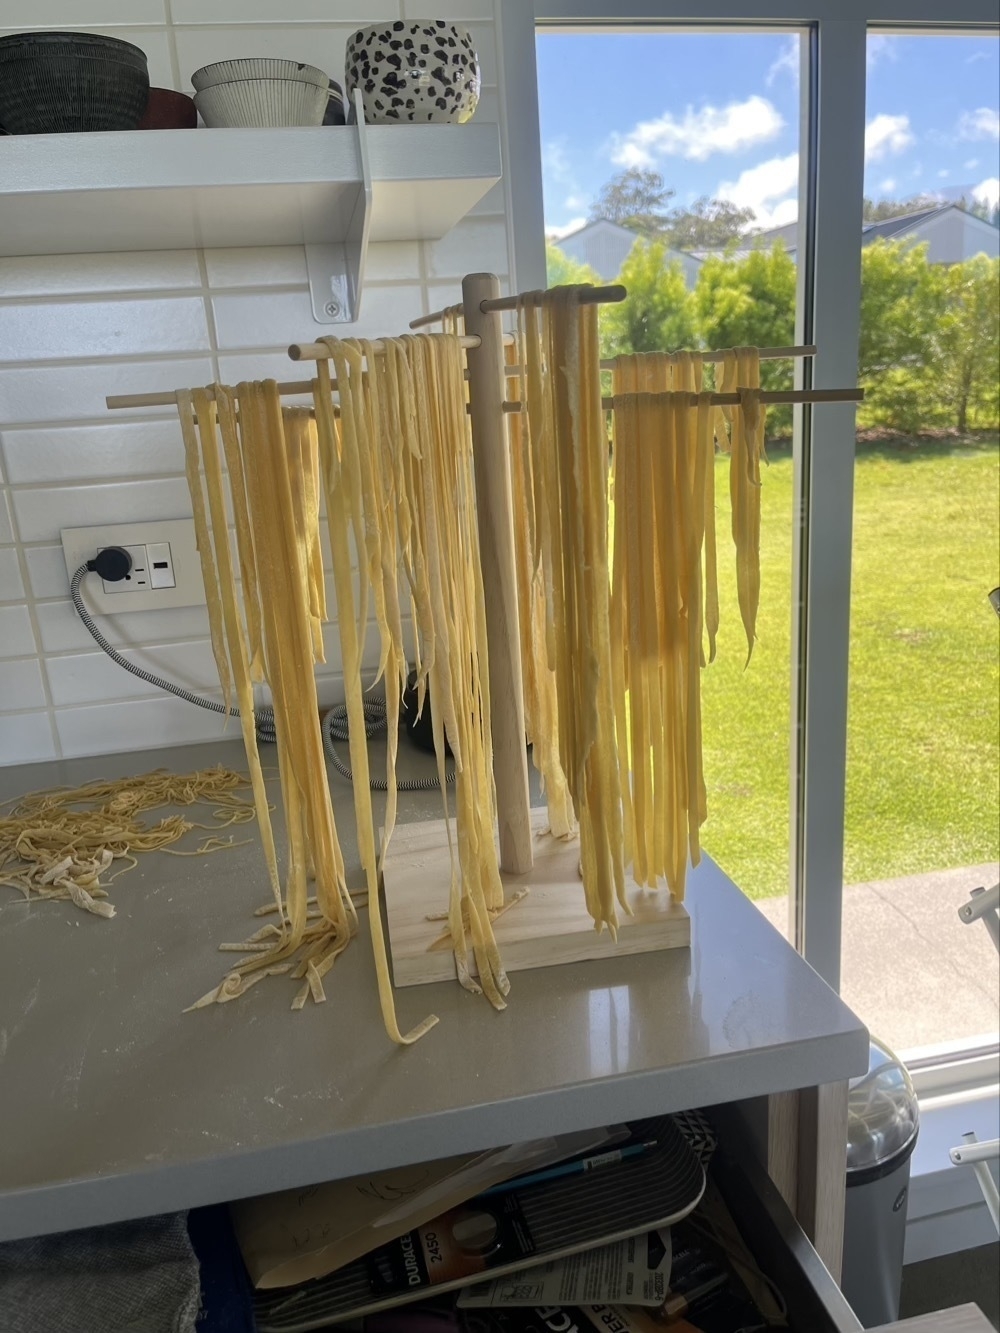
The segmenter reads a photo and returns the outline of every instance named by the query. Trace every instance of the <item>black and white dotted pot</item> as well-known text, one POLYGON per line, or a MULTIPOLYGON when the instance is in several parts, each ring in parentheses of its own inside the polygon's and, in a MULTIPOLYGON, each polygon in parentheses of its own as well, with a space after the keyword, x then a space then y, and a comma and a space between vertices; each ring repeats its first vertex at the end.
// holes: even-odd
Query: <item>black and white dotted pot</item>
POLYGON ((346 56, 346 86, 352 101, 355 88, 361 90, 366 121, 370 123, 464 123, 470 119, 478 105, 481 83, 479 62, 470 33, 464 27, 439 20, 397 20, 361 28, 349 39, 346 56))

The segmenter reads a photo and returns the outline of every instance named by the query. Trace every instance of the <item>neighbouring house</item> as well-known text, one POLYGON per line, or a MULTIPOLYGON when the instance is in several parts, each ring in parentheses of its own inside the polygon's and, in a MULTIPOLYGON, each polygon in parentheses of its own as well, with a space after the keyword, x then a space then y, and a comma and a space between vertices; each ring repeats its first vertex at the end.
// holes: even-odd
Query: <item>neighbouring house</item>
MULTIPOLYGON (((561 251, 576 261, 588 265, 603 281, 611 281, 617 277, 625 260, 639 237, 636 232, 606 219, 597 219, 559 238, 555 242, 561 251)), ((689 253, 668 249, 665 260, 680 262, 687 287, 694 288, 701 262, 689 253)))
MULTIPOLYGON (((928 247, 928 261, 933 264, 951 264, 961 262, 982 252, 991 258, 1000 256, 1000 229, 968 211, 956 203, 944 203, 878 222, 862 224, 862 244, 867 245, 879 239, 904 241, 913 245, 926 243, 928 247)), ((733 252, 733 258, 742 258, 754 248, 770 248, 776 243, 781 244, 795 258, 798 241, 798 222, 793 222, 760 232, 748 239, 744 246, 733 252)), ((700 250, 693 253, 702 260, 716 251, 700 250)))

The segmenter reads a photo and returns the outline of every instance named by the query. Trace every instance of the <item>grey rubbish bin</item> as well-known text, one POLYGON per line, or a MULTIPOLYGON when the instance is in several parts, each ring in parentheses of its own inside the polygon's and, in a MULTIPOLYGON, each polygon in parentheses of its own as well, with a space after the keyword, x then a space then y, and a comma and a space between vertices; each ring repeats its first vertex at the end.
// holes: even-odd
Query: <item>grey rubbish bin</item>
POLYGON ((917 1141, 919 1118, 917 1098, 905 1066, 887 1046, 871 1038, 869 1073, 850 1082, 849 1091, 846 1199, 842 1290, 862 1324, 867 1328, 898 1320, 911 1155, 917 1141))

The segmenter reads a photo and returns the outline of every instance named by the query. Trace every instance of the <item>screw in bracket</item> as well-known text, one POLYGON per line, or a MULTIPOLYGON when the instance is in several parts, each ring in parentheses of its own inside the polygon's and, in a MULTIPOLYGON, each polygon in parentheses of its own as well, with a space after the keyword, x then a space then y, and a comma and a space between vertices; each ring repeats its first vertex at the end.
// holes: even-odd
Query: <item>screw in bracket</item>
POLYGON ((333 299, 325 303, 324 309, 326 314, 332 318, 335 318, 341 314, 341 308, 340 304, 337 300, 333 299))

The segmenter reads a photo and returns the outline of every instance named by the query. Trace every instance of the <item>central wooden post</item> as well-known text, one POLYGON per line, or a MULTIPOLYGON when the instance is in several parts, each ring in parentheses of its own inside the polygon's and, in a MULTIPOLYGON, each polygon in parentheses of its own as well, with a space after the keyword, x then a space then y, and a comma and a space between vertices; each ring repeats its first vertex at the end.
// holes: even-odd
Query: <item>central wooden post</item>
POLYGON ((480 337, 480 346, 467 352, 480 555, 485 599, 494 775, 496 790, 501 871, 517 874, 529 872, 533 863, 516 582, 512 505, 506 423, 503 411, 505 384, 501 315, 482 312, 481 303, 500 296, 498 277, 487 273, 467 274, 462 285, 466 334, 480 337))

